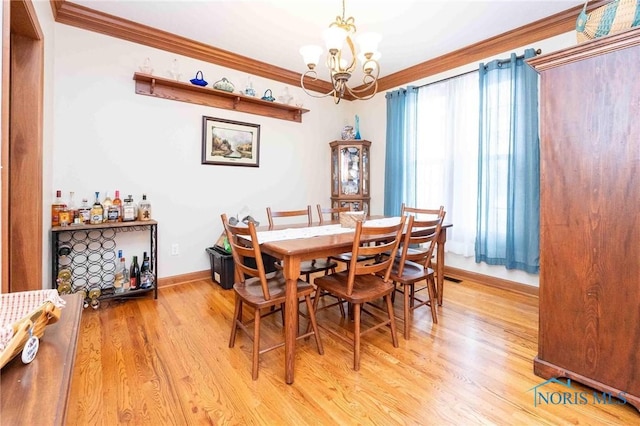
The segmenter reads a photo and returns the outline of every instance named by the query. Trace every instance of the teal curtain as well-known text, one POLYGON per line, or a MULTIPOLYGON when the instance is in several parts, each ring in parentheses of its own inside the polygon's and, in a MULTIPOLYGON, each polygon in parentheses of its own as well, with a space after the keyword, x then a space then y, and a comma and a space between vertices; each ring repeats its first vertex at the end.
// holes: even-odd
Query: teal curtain
POLYGON ((523 58, 512 54, 509 60, 496 60, 480 66, 480 101, 477 220, 475 250, 476 262, 484 262, 491 265, 503 265, 508 269, 517 269, 532 273, 539 273, 539 181, 538 86, 538 74, 523 60, 536 55, 533 49, 527 49, 523 58))
POLYGON ((416 200, 416 168, 417 158, 416 154, 417 140, 417 99, 418 87, 411 86, 405 89, 401 89, 386 93, 387 105, 387 123, 384 194, 384 216, 400 216, 402 202, 414 207, 416 200))

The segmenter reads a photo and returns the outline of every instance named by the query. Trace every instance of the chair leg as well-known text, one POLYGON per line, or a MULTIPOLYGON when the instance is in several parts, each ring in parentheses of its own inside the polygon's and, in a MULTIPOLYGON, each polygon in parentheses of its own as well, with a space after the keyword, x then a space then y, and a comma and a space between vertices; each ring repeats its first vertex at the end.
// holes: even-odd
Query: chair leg
POLYGON ((394 347, 398 347, 398 342, 396 330, 395 321, 393 310, 393 304, 392 306, 391 298, 389 294, 388 294, 384 297, 387 303, 388 314, 389 316, 391 332, 393 345, 394 347))
POLYGON ((413 310, 411 308, 412 303, 411 302, 411 296, 413 293, 413 284, 405 284, 403 294, 404 292, 404 301, 403 305, 404 313, 404 336, 405 340, 410 340, 410 330, 412 323, 412 314, 413 310), (408 287, 412 287, 410 292, 408 287))
MULTIPOLYGON (((314 309, 311 300, 310 296, 306 295, 305 298, 309 318, 309 322, 314 332, 314 335, 316 342, 319 354, 323 355, 324 352, 318 328, 314 309)), ((309 329, 309 324, 306 328, 309 329)))
MULTIPOLYGON (((315 296, 314 294, 313 301, 313 314, 314 322, 316 317, 315 316, 319 302, 319 298, 322 292, 322 290, 320 287, 316 287, 315 296)), ((306 333, 310 332, 313 325, 311 321, 307 323, 306 333)))
POLYGON ((354 322, 354 370, 358 371, 360 368, 360 341, 361 335, 360 328, 361 304, 353 304, 354 322))
POLYGON ((437 298, 435 286, 435 281, 433 275, 427 278, 427 289, 429 294, 430 302, 429 304, 431 309, 432 319, 433 323, 436 324, 438 323, 436 306, 437 302, 437 298))
POLYGON ((252 360, 252 380, 257 380, 258 376, 259 359, 260 345, 260 332, 261 314, 259 309, 255 309, 254 320, 254 332, 252 360))
POLYGON ((229 343, 229 347, 232 348, 234 347, 238 326, 238 321, 242 321, 242 301, 240 297, 236 295, 235 300, 234 316, 233 317, 231 334, 229 343))
MULTIPOLYGON (((343 304, 343 300, 339 298, 337 298, 339 305, 338 304, 341 314, 341 316, 344 318, 346 316, 343 304)), ((335 268, 331 268, 331 273, 334 274, 336 273, 336 268, 334 267, 335 268)), ((329 270, 325 270, 325 275, 328 275, 329 270)))

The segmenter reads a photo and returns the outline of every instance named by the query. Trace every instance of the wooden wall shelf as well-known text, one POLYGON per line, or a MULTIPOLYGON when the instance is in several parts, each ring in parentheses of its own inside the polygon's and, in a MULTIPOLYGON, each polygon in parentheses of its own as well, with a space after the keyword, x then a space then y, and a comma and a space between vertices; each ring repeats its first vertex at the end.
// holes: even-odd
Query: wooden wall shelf
POLYGON ((251 97, 219 90, 208 87, 197 86, 192 84, 141 73, 134 73, 135 87, 136 94, 151 96, 172 100, 232 110, 297 122, 302 122, 302 115, 310 110, 294 106, 280 103, 265 101, 257 97, 251 97))

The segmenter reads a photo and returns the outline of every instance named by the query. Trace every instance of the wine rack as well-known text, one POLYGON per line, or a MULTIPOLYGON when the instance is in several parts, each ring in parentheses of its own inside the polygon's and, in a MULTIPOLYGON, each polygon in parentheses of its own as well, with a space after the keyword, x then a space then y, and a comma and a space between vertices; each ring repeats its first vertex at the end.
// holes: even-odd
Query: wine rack
POLYGON ((84 293, 85 306, 90 305, 94 308, 99 307, 100 300, 129 297, 146 293, 153 291, 154 296, 157 300, 157 279, 154 279, 154 284, 151 288, 130 290, 123 293, 115 293, 113 286, 117 264, 117 234, 124 232, 149 232, 149 259, 152 272, 157 274, 157 222, 153 220, 128 222, 106 223, 99 225, 80 225, 58 226, 52 228, 52 288, 58 289, 62 293, 84 293))

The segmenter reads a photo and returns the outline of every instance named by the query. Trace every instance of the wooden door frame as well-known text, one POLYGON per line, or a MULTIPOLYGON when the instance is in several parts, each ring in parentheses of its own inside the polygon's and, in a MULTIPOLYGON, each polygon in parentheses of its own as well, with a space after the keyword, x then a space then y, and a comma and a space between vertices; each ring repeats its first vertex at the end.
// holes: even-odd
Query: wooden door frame
POLYGON ((43 170, 43 98, 44 76, 44 37, 33 5, 30 0, 16 0, 3 3, 2 28, 2 96, 1 115, 2 139, 0 152, 2 188, 0 213, 1 239, 2 293, 43 289, 43 195, 43 170))

